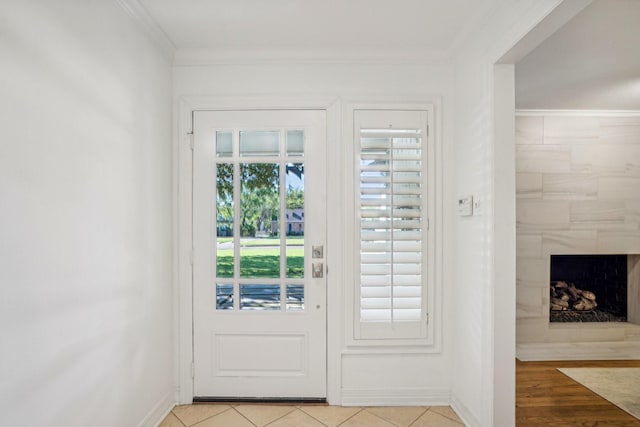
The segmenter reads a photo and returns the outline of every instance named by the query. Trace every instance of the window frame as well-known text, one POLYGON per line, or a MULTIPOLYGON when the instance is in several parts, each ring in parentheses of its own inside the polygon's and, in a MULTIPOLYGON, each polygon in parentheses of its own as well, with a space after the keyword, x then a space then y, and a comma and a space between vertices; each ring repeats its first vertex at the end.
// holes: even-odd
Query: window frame
POLYGON ((343 137, 348 142, 349 152, 345 163, 348 169, 346 176, 349 182, 346 186, 349 219, 346 224, 346 230, 352 229, 349 240, 345 245, 346 251, 352 261, 351 266, 345 269, 345 276, 351 285, 345 299, 347 320, 347 347, 395 347, 394 351, 401 350, 406 351, 435 352, 440 351, 439 342, 436 338, 436 331, 441 328, 441 305, 438 281, 441 275, 439 264, 441 260, 437 253, 441 251, 441 239, 436 238, 441 234, 440 222, 439 187, 441 183, 441 162, 436 159, 440 154, 437 148, 435 127, 435 104, 351 104, 345 110, 345 122, 343 137), (381 322, 374 326, 371 322, 363 322, 360 317, 360 184, 360 128, 385 128, 392 124, 397 128, 415 126, 415 114, 422 115, 424 121, 422 129, 423 171, 422 206, 423 210, 422 271, 423 286, 421 295, 423 312, 420 321, 408 326, 400 322, 381 322), (362 121, 356 115, 372 111, 379 116, 387 112, 390 122, 385 125, 362 121), (413 116, 408 123, 403 116, 413 116))

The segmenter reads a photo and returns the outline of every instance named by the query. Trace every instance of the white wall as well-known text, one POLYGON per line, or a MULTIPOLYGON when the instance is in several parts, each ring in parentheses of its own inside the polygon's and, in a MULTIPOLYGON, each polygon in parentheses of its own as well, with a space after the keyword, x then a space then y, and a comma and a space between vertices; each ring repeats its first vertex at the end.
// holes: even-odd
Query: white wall
POLYGON ((478 74, 458 75, 455 117, 458 124, 455 131, 456 169, 456 195, 460 197, 471 195, 481 204, 483 212, 477 212, 473 217, 457 217, 455 245, 456 273, 454 280, 454 288, 456 304, 454 347, 454 362, 455 369, 453 380, 454 405, 469 424, 489 426, 483 413, 491 402, 485 383, 487 372, 493 366, 488 359, 493 345, 493 338, 490 333, 493 301, 491 270, 492 259, 491 255, 491 225, 492 181, 491 134, 492 128, 491 95, 486 87, 489 67, 474 67, 478 74))
POLYGON ((385 97, 387 101, 410 98, 414 99, 427 96, 448 94, 450 87, 450 78, 447 67, 416 64, 373 63, 313 62, 297 62, 293 60, 279 63, 267 63, 248 60, 246 64, 227 64, 191 66, 179 65, 174 68, 175 81, 174 92, 176 97, 205 95, 221 97, 262 97, 266 99, 277 97, 297 97, 302 98, 316 96, 343 98, 360 101, 369 99, 385 97))
POLYGON ((172 353, 171 152, 171 69, 169 60, 153 45, 116 1, 63 0, 54 2, 23 0, 4 0, 0 13, 0 196, 0 325, 2 341, 0 348, 0 425, 117 426, 153 425, 174 400, 172 353))
MULTIPOLYGON (((329 371, 330 381, 339 381, 342 387, 329 397, 339 398, 329 402, 351 404, 448 404, 450 396, 452 324, 450 283, 452 279, 451 221, 453 164, 450 140, 452 119, 450 112, 451 75, 449 67, 418 64, 362 64, 331 63, 319 64, 293 63, 222 64, 205 66, 180 65, 174 69, 176 97, 206 97, 234 99, 234 106, 243 98, 245 106, 254 102, 268 106, 271 99, 275 106, 281 98, 295 99, 297 105, 304 105, 304 99, 324 98, 351 102, 379 101, 400 103, 410 101, 428 102, 441 98, 434 129, 444 137, 442 141, 444 165, 444 223, 442 259, 446 262, 441 278, 443 295, 431 296, 441 298, 444 303, 436 308, 444 314, 436 327, 438 344, 442 345, 442 350, 435 353, 411 353, 406 348, 364 349, 348 348, 346 344, 348 327, 338 325, 337 330, 340 336, 336 337, 330 319, 329 340, 337 339, 340 344, 335 352, 329 344, 329 367, 337 363, 339 371, 334 377, 329 371)), ((343 299, 331 300, 332 308, 344 322, 352 322, 352 308, 344 306, 344 294, 354 285, 346 281, 332 284, 343 299)), ((351 151, 352 141, 347 136, 338 142, 338 146, 351 151)), ((334 158, 332 174, 340 174, 340 154, 334 158)), ((329 115, 330 125, 340 130, 340 117, 329 115)), ((344 222, 346 230, 351 230, 352 218, 348 218, 343 213, 339 216, 344 222)), ((342 242, 329 242, 328 251, 339 250, 342 242)), ((331 277, 342 277, 334 264, 330 265, 331 277)), ((329 212, 342 211, 341 205, 329 206, 329 212)), ((352 170, 347 166, 345 174, 352 170)), ((334 187, 340 189, 340 181, 334 187)))
POLYGON ((513 129, 513 69, 501 67, 494 70, 494 64, 560 2, 549 0, 539 2, 521 1, 503 2, 483 25, 483 30, 475 34, 461 48, 455 60, 455 121, 456 197, 472 195, 481 203, 479 214, 471 217, 457 217, 454 224, 456 272, 453 284, 457 309, 455 316, 453 391, 454 407, 470 426, 507 427, 515 424, 515 377, 514 373, 515 341, 514 327, 515 319, 515 274, 513 255, 508 249, 515 243, 514 197, 513 193, 514 177, 507 155, 513 144, 508 135, 513 129), (499 310, 509 303, 507 315, 499 310))

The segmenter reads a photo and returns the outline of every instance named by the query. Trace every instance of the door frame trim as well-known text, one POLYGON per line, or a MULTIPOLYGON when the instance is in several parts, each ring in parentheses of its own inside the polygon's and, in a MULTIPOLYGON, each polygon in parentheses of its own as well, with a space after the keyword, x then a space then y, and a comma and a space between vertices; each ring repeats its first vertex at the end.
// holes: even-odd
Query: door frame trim
MULTIPOLYGON (((332 164, 332 173, 327 173, 327 188, 341 188, 341 174, 343 170, 339 144, 340 134, 341 100, 333 97, 302 96, 292 97, 237 97, 227 98, 203 96, 191 96, 178 98, 174 111, 176 119, 173 142, 173 150, 174 240, 174 340, 174 378, 176 385, 176 403, 189 405, 193 400, 193 285, 192 264, 193 232, 192 215, 192 173, 193 161, 191 145, 191 136, 193 128, 193 115, 194 111, 217 110, 223 111, 262 110, 324 110, 326 114, 326 139, 327 167, 332 164)), ((339 286, 342 268, 343 248, 340 239, 343 223, 339 213, 340 193, 327 191, 327 266, 331 266, 331 280, 327 279, 327 344, 327 384, 326 397, 329 404, 341 404, 340 336, 342 321, 342 306, 343 296, 339 286)))

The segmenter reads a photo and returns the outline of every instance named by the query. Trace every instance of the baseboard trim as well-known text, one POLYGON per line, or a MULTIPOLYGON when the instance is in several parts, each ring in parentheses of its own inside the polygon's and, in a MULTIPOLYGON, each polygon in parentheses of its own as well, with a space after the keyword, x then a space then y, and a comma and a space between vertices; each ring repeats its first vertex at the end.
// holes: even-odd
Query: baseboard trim
POLYGON ((449 406, 451 402, 449 389, 423 388, 399 389, 393 389, 385 388, 383 389, 342 389, 342 400, 341 404, 344 406, 449 406))
POLYGON ((152 408, 143 419, 136 427, 157 427, 164 419, 173 408, 175 405, 174 392, 173 390, 166 393, 152 408))
POLYGON ((615 342, 593 342, 571 343, 534 343, 520 344, 516 346, 516 355, 517 359, 524 362, 537 361, 578 360, 636 360, 640 359, 640 341, 619 341, 615 342))
POLYGON ((470 427, 477 427, 481 426, 481 424, 477 417, 459 400, 455 394, 452 394, 451 399, 451 406, 458 416, 463 422, 465 426, 470 427))

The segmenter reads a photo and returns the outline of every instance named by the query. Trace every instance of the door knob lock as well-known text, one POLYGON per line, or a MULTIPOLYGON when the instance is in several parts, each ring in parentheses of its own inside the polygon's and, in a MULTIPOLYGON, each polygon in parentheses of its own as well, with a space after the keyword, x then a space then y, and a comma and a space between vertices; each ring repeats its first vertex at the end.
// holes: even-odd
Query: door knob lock
POLYGON ((323 263, 313 263, 312 266, 312 277, 315 278, 323 278, 324 271, 324 267, 323 263))

